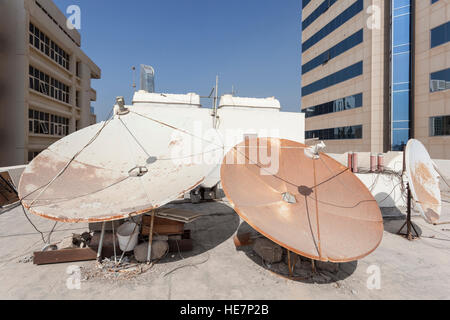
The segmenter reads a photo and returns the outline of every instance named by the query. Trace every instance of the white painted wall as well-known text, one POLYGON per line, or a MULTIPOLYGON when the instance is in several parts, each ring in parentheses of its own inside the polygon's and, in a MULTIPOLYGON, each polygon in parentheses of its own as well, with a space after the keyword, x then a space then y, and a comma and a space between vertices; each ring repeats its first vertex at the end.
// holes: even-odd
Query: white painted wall
MULTIPOLYGON (((225 145, 224 151, 225 155, 233 147, 244 140, 244 134, 256 134, 261 137, 278 137, 304 143, 304 113, 282 112, 269 106, 279 105, 278 100, 271 98, 267 99, 243 98, 234 97, 239 107, 233 107, 223 106, 218 109, 217 131, 221 137, 218 143, 225 145), (243 107, 252 103, 257 106, 243 107), (265 107, 258 107, 259 101, 265 107)), ((193 98, 193 94, 179 95, 164 94, 163 104, 156 96, 161 94, 138 91, 133 99, 133 105, 128 107, 132 110, 138 110, 145 107, 146 112, 156 119, 169 124, 173 123, 175 118, 184 118, 191 123, 183 127, 186 131, 202 136, 208 131, 214 131, 212 109, 204 108, 198 108, 197 100, 193 98), (173 99, 175 103, 170 103, 173 99), (201 124, 201 128, 197 127, 201 124)), ((204 187, 214 187, 220 180, 220 162, 215 169, 205 180, 203 184, 204 187)))

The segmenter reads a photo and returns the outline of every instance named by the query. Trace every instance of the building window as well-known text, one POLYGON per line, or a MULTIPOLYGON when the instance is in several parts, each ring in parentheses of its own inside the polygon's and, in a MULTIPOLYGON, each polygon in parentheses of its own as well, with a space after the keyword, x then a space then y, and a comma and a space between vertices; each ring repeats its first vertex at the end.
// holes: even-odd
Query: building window
POLYGON ((309 26, 318 18, 330 8, 337 0, 324 0, 319 6, 319 7, 312 12, 302 23, 302 29, 304 30, 309 26))
POLYGON ((430 74, 430 92, 434 92, 443 91, 450 89, 450 68, 444 70, 438 71, 430 74))
POLYGON ((343 140, 362 139, 363 136, 362 131, 362 125, 356 125, 354 126, 350 126, 334 128, 323 129, 307 131, 305 133, 305 138, 308 139, 318 138, 320 140, 343 140))
POLYGON ((430 136, 450 136, 450 115, 446 115, 448 116, 442 116, 434 117, 430 118, 430 136))
POLYGON ((348 8, 334 19, 302 44, 302 52, 306 52, 310 48, 323 39, 342 25, 351 19, 359 13, 363 11, 364 5, 364 0, 357 0, 348 8))
POLYGON ((303 0, 302 3, 302 8, 304 8, 309 4, 311 0, 303 0))
POLYGON ((357 32, 349 37, 345 39, 333 47, 327 50, 313 59, 306 63, 302 67, 302 75, 326 63, 330 60, 335 58, 350 49, 354 47, 363 42, 363 29, 357 32))
POLYGON ((391 69, 392 76, 391 81, 392 86, 391 97, 391 149, 394 151, 403 151, 406 144, 410 137, 410 114, 411 68, 411 34, 410 30, 411 24, 411 0, 394 0, 392 3, 392 39, 391 48, 392 52, 391 69))
POLYGON ((362 107, 363 93, 358 94, 339 99, 318 105, 307 108, 303 110, 306 118, 309 118, 326 114, 338 112, 357 108, 362 107))
POLYGON ((69 90, 69 86, 64 84, 60 81, 53 78, 41 71, 29 65, 29 88, 41 93, 63 102, 68 103, 70 98, 69 90))
POLYGON ((80 78, 81 76, 81 63, 82 62, 78 61, 76 63, 76 76, 80 78))
POLYGON ((327 88, 361 75, 363 74, 363 62, 361 61, 357 63, 325 77, 302 88, 302 96, 306 96, 313 93, 327 88))
POLYGON ((69 131, 69 120, 68 118, 52 114, 45 112, 29 109, 29 132, 36 134, 41 134, 57 136, 64 136, 68 135, 69 131))
POLYGON ((76 106, 79 107, 80 107, 80 91, 77 90, 76 93, 76 106))
POLYGON ((42 151, 28 151, 28 162, 30 162, 39 155, 42 151))
POLYGON ((50 18, 56 26, 58 26, 61 31, 73 42, 79 47, 80 47, 80 44, 75 41, 69 34, 65 29, 65 26, 64 28, 60 25, 58 23, 49 13, 39 2, 35 0, 36 5, 50 18))
POLYGON ((29 28, 29 43, 63 67, 69 71, 69 62, 70 58, 69 54, 60 47, 54 42, 48 38, 48 36, 37 28, 34 24, 30 23, 29 28))
POLYGON ((450 40, 450 22, 441 25, 431 30, 431 48, 433 48, 446 43, 450 40))

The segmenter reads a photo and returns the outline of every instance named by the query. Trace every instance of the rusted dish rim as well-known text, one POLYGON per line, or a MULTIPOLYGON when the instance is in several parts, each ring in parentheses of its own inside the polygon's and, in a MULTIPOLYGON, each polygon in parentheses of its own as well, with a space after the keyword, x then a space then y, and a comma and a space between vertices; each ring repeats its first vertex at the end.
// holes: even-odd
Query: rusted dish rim
POLYGON ((48 215, 34 210, 29 206, 21 200, 22 205, 33 214, 50 220, 62 222, 67 223, 75 223, 98 222, 105 222, 123 219, 125 218, 137 216, 159 208, 163 205, 170 202, 174 200, 185 193, 190 191, 198 186, 204 181, 205 177, 204 177, 193 186, 187 189, 182 191, 175 195, 170 197, 163 201, 162 205, 151 206, 145 209, 140 210, 129 213, 118 214, 116 215, 112 214, 105 217, 91 218, 84 218, 74 219, 70 218, 56 217, 52 215, 48 215))
MULTIPOLYGON (((343 259, 335 259, 321 258, 317 256, 314 256, 293 248, 274 238, 254 225, 241 211, 235 204, 231 198, 228 194, 226 184, 222 179, 222 186, 225 194, 229 202, 232 204, 233 208, 243 220, 249 224, 253 228, 260 233, 274 242, 288 250, 295 253, 313 260, 327 262, 341 263, 354 261, 359 260, 367 256, 376 250, 382 241, 383 237, 381 235, 380 239, 373 249, 362 255, 353 258, 343 259)), ((363 188, 371 195, 369 190, 357 177, 353 175, 363 188)), ((320 156, 325 156, 330 159, 337 162, 342 168, 346 168, 344 166, 324 153, 320 153, 320 156)), ((383 220, 380 220, 382 231, 381 229, 381 234, 383 234, 384 230, 383 220)), ((243 142, 241 142, 228 152, 235 151, 237 146, 243 142)), ((277 139, 281 142, 286 141, 291 141, 286 139, 277 139)), ((222 164, 221 169, 221 177, 223 173, 223 168, 224 164, 222 164)), ((261 139, 275 139, 273 138, 258 138, 261 139)), ((276 178, 280 179, 277 175, 276 178)), ((301 145, 301 143, 295 142, 301 145)), ((376 202, 375 198, 373 202, 376 202)), ((380 215, 381 217, 381 210, 380 215)))

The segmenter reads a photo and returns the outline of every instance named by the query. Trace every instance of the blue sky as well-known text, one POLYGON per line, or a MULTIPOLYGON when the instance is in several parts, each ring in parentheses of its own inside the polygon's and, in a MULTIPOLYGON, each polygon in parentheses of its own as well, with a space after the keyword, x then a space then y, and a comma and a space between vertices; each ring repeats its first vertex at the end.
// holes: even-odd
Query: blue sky
MULTIPOLYGON (((102 79, 92 81, 93 88, 97 90, 97 101, 93 103, 99 120, 103 120, 114 102, 115 96, 124 95, 127 103, 131 103, 132 91, 132 76, 131 67, 147 63, 155 68, 155 84, 157 92, 176 93, 196 92, 201 95, 208 95, 215 83, 215 75, 219 75, 219 94, 230 93, 233 85, 237 96, 262 97, 275 96, 281 103, 284 111, 300 111, 301 31, 301 0, 128 0, 53 0, 64 13, 69 5, 75 4, 81 7, 81 24, 82 48, 102 70, 102 79)), ((203 100, 204 105, 209 104, 209 100, 203 100)))

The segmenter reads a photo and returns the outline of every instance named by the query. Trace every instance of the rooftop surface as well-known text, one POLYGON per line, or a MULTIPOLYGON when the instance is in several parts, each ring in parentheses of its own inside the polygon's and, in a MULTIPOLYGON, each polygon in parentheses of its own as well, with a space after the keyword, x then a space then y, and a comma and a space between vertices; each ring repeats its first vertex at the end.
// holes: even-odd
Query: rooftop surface
MULTIPOLYGON (((402 216, 386 219, 383 241, 377 250, 360 261, 340 264, 338 273, 323 271, 311 277, 293 281, 272 273, 269 269, 286 272, 285 264, 267 265, 248 247, 236 249, 233 240, 234 234, 250 229, 225 201, 192 204, 184 203, 173 206, 204 212, 205 216, 185 226, 192 231, 194 248, 193 252, 171 253, 147 271, 129 279, 94 277, 86 279, 85 272, 95 269, 96 262, 92 261, 38 266, 29 261, 33 251, 42 250, 42 239, 26 219, 20 207, 0 215, 0 299, 239 299, 450 299, 450 225, 430 225, 414 212, 413 221, 423 237, 410 242, 395 234, 403 223, 402 216), (81 266, 82 278, 80 289, 69 289, 66 283, 70 276, 67 272, 68 266, 81 266), (370 289, 367 283, 372 283, 377 269, 380 273, 380 289, 370 289)), ((70 224, 58 223, 52 236, 52 244, 72 234, 89 230, 86 224, 70 224)), ((29 216, 40 230, 49 232, 55 222, 35 216, 29 216)), ((443 219, 450 220, 450 203, 444 202, 443 219)), ((296 272, 305 272, 306 261, 302 261, 296 272)))

